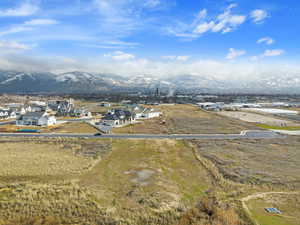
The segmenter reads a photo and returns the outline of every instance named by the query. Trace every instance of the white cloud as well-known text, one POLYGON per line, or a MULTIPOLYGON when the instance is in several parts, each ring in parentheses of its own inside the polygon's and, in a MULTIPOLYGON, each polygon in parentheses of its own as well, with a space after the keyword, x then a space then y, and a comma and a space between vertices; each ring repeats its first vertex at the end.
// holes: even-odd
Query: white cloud
POLYGON ((106 57, 108 57, 114 60, 119 61, 125 61, 130 60, 135 58, 135 56, 131 54, 120 51, 115 51, 115 52, 103 55, 106 57))
POLYGON ((212 21, 208 23, 207 22, 201 23, 203 24, 198 25, 194 31, 195 33, 200 34, 206 33, 207 31, 211 30, 215 27, 215 23, 212 21))
POLYGON ((206 9, 201 10, 197 15, 193 22, 190 24, 178 23, 176 27, 169 27, 167 30, 169 33, 178 37, 193 39, 197 38, 205 33, 210 32, 218 33, 216 32, 226 33, 230 32, 234 30, 246 21, 246 15, 236 14, 232 13, 233 8, 237 6, 236 4, 231 4, 220 14, 213 18, 208 16, 206 9))
POLYGON ((254 56, 250 57, 250 60, 254 61, 258 61, 260 59, 267 57, 272 57, 279 56, 283 54, 284 54, 285 51, 281 49, 271 49, 273 50, 268 49, 270 50, 265 50, 263 54, 256 56, 254 56))
POLYGON ((127 36, 133 32, 146 26, 146 25, 152 18, 145 18, 144 11, 157 9, 162 3, 158 0, 98 0, 93 0, 93 4, 95 8, 100 16, 99 21, 99 27, 103 34, 108 34, 112 36, 117 38, 127 36))
POLYGON ((182 62, 186 61, 190 59, 190 56, 183 56, 185 55, 179 56, 174 55, 171 55, 167 56, 163 56, 160 58, 167 60, 173 60, 182 61, 182 62))
POLYGON ((34 27, 38 26, 53 25, 58 23, 58 21, 50 19, 32 19, 34 20, 26 21, 22 24, 18 24, 11 27, 6 30, 2 31, 0 31, 0 36, 1 36, 18 33, 28 31, 30 31, 34 29, 34 27))
POLYGON ((14 41, 7 41, 4 40, 0 41, 0 46, 1 54, 15 53, 18 52, 28 50, 30 50, 33 46, 28 45, 14 41))
POLYGON ((275 40, 269 37, 264 37, 260 39, 256 42, 259 43, 257 44, 264 43, 268 45, 272 45, 271 44, 275 43, 275 40))
POLYGON ((263 54, 264 57, 280 56, 281 55, 284 53, 284 50, 280 49, 274 49, 272 50, 266 50, 263 54))
POLYGON ((230 47, 229 52, 226 57, 226 59, 227 59, 231 60, 236 58, 238 57, 246 54, 246 51, 244 50, 239 50, 232 48, 231 49, 230 47))
POLYGON ((201 10, 198 14, 198 19, 203 19, 207 17, 207 11, 208 10, 205 9, 201 10))
POLYGON ((36 14, 39 9, 39 7, 37 5, 33 4, 28 1, 26 1, 19 6, 15 8, 6 9, 0 10, 0 16, 3 17, 15 17, 30 16, 36 14))
POLYGON ((267 11, 260 9, 255 9, 257 10, 253 10, 250 14, 250 18, 251 17, 254 23, 263 23, 264 21, 268 16, 268 15, 267 11))
POLYGON ((43 25, 53 25, 58 23, 58 21, 51 19, 32 19, 34 20, 27 21, 23 24, 26 25, 32 26, 43 25))
POLYGON ((161 1, 159 0, 146 0, 144 4, 145 7, 150 8, 154 8, 160 5, 161 3, 161 1))
POLYGON ((32 29, 31 27, 27 27, 18 25, 13 27, 12 27, 6 30, 0 32, 0 36, 2 36, 12 34, 21 32, 33 30, 32 29))

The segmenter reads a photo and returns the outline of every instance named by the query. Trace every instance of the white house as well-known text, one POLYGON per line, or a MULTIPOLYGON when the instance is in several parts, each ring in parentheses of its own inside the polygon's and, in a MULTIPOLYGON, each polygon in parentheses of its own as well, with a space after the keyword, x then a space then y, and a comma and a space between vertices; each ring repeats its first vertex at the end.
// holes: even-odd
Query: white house
POLYGON ((151 108, 147 108, 147 110, 146 108, 142 114, 142 118, 149 119, 159 117, 161 114, 161 112, 155 109, 151 108))
POLYGON ((55 116, 48 115, 48 113, 46 112, 27 112, 26 114, 22 115, 17 119, 16 124, 18 126, 49 126, 54 125, 56 124, 56 120, 55 116))

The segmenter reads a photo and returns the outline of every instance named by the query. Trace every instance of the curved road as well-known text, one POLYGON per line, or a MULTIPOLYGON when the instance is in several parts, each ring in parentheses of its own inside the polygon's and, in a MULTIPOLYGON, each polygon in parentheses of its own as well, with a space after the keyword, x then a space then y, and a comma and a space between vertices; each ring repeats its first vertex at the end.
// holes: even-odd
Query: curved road
POLYGON ((268 139, 281 138, 285 138, 285 136, 276 133, 271 131, 243 131, 239 134, 105 134, 97 136, 94 134, 83 134, 69 133, 65 134, 55 133, 0 133, 0 137, 38 137, 55 138, 59 137, 70 138, 102 138, 125 139, 222 139, 226 140, 226 139, 230 140, 237 139, 268 139))

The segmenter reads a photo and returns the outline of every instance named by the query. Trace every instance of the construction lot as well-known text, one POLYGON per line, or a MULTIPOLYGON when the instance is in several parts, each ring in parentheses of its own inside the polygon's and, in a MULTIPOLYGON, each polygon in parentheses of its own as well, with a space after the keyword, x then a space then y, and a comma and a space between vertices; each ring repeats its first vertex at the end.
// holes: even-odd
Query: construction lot
POLYGON ((257 123, 264 124, 272 126, 295 126, 300 125, 288 120, 280 119, 276 118, 271 115, 263 115, 255 113, 246 112, 238 111, 221 111, 223 112, 218 112, 218 114, 224 116, 252 123, 257 123))

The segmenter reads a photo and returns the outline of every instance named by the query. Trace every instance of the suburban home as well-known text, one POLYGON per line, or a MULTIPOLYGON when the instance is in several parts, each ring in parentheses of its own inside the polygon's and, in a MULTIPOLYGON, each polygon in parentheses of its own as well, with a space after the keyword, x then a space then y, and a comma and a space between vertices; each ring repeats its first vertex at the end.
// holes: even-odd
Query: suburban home
POLYGON ((92 116, 91 112, 90 112, 85 109, 73 109, 69 114, 69 115, 74 117, 78 117, 82 118, 83 117, 88 118, 92 117, 92 116))
POLYGON ((16 114, 15 112, 8 109, 0 109, 0 119, 3 119, 16 118, 16 114))
POLYGON ((68 99, 70 100, 49 100, 47 105, 49 109, 57 113, 56 115, 61 116, 69 116, 74 109, 74 104, 72 99, 68 99))
POLYGON ((142 118, 149 119, 158 117, 162 114, 161 113, 159 110, 152 108, 147 108, 143 111, 142 116, 142 118))
POLYGON ((103 117, 102 122, 104 124, 106 124, 112 126, 118 126, 123 125, 130 124, 135 121, 135 114, 127 110, 119 109, 113 109, 115 110, 111 110, 103 117))
POLYGON ((55 116, 48 115, 48 113, 46 112, 27 112, 26 114, 22 115, 17 119, 16 124, 18 126, 49 126, 54 125, 56 124, 56 120, 55 116))
POLYGON ((111 107, 111 103, 107 102, 101 102, 100 105, 102 107, 111 107))

